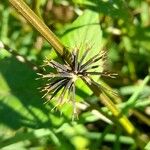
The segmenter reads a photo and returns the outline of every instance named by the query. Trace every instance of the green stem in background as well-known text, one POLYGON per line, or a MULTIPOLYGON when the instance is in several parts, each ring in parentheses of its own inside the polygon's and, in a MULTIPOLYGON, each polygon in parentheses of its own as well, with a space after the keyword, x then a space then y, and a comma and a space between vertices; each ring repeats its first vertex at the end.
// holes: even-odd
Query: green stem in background
POLYGON ((6 41, 8 40, 8 36, 7 38, 9 27, 8 26, 9 22, 8 24, 9 17, 9 13, 8 9, 4 9, 3 13, 2 11, 1 22, 0 20, 1 24, 0 37, 1 40, 6 41))
POLYGON ((40 8, 42 1, 40 0, 32 0, 32 7, 36 14, 42 19, 41 12, 40 13, 40 8))
MULTIPOLYGON (((149 126, 150 126, 150 119, 139 111, 135 110, 134 108, 144 107, 149 105, 150 104, 150 100, 149 99, 143 100, 144 99, 137 100, 137 99, 139 95, 142 91, 145 85, 149 82, 150 78, 150 76, 146 76, 140 85, 139 87, 138 85, 138 90, 136 87, 136 90, 132 95, 126 102, 122 102, 121 98, 117 95, 117 96, 114 94, 108 93, 108 95, 115 101, 113 102, 117 104, 116 106, 120 109, 121 109, 124 114, 126 112, 130 111, 130 115, 132 114, 142 121, 143 122, 149 126), (123 111, 124 109, 126 111, 124 112, 123 111)), ((111 92, 113 89, 107 85, 107 84, 102 81, 101 82, 102 86, 107 87, 105 88, 110 89, 111 92)), ((108 108, 106 107, 101 109, 105 112, 109 112, 108 108)))
POLYGON ((150 127, 150 118, 139 112, 135 110, 131 112, 135 115, 133 116, 137 116, 138 119, 139 117, 139 119, 150 127))
MULTIPOLYGON (((143 100, 140 99, 138 100, 137 100, 133 108, 143 108, 149 105, 150 105, 150 99, 141 99, 143 100)), ((127 103, 128 102, 123 102, 115 105, 120 109, 124 109, 126 107, 127 103)), ((107 107, 102 107, 102 109, 101 107, 102 111, 107 112, 108 114, 109 111, 107 107)))
POLYGON ((149 82, 150 78, 150 76, 146 76, 142 83, 138 88, 128 100, 126 103, 126 105, 124 109, 123 110, 124 113, 126 114, 127 113, 129 109, 134 107, 136 102, 139 95, 142 91, 145 85, 149 82))
MULTIPOLYGON (((23 0, 9 0, 10 3, 26 18, 45 38, 54 48, 69 64, 70 60, 70 54, 68 50, 65 47, 59 40, 56 36, 42 21, 26 4, 23 0)), ((127 117, 121 114, 121 113, 115 105, 105 93, 102 93, 101 89, 98 88, 100 87, 90 84, 90 85, 85 81, 90 88, 102 101, 110 110, 115 117, 118 118, 120 123, 124 128, 127 132, 127 133, 132 135, 136 133, 136 129, 135 128, 132 124, 128 119, 127 117)))
MULTIPOLYGON (((58 130, 54 131, 47 129, 41 128, 43 129, 37 129, 37 130, 35 129, 28 132, 23 133, 19 133, 14 136, 7 139, 1 140, 0 143, 0 148, 3 148, 9 146, 9 145, 24 141, 35 139, 41 139, 43 137, 48 137, 53 141, 55 145, 60 146, 61 146, 61 144, 58 138, 58 137, 54 134, 58 132, 56 131, 58 130)), ((104 136, 103 134, 105 133, 98 133, 88 132, 84 135, 81 136, 85 136, 94 140, 104 139, 104 141, 109 142, 115 142, 116 140, 116 135, 108 133, 104 136)), ((130 145, 131 145, 135 144, 134 139, 128 136, 120 136, 119 138, 119 142, 123 144, 130 145)))
MULTIPOLYGON (((133 108, 138 108, 142 107, 142 108, 146 106, 150 105, 150 100, 148 99, 144 100, 137 100, 137 101, 134 106, 130 112, 130 114, 134 115, 136 117, 141 120, 141 121, 149 126, 150 126, 150 118, 146 116, 139 111, 138 111, 133 108)), ((116 105, 119 109, 124 109, 126 106, 126 102, 121 103, 116 105)), ((107 107, 105 107, 101 108, 102 112, 105 113, 111 113, 112 114, 108 109, 107 107)))
MULTIPOLYGON (((29 140, 36 139, 48 136, 55 144, 55 145, 60 146, 60 142, 58 138, 56 136, 52 130, 46 129, 38 129, 36 130, 30 131, 26 133, 27 132, 23 133, 25 132, 17 134, 10 138, 3 140, 0 141, 0 148, 3 148, 12 144, 16 144, 15 143, 29 140)), ((131 139, 130 139, 131 141, 133 140, 131 139)))
POLYGON ((27 59, 22 55, 19 54, 19 52, 18 54, 16 50, 12 49, 7 45, 5 44, 1 41, 0 42, 0 49, 4 49, 16 58, 19 62, 24 63, 26 63, 29 67, 35 71, 43 72, 42 71, 38 66, 37 66, 27 59))

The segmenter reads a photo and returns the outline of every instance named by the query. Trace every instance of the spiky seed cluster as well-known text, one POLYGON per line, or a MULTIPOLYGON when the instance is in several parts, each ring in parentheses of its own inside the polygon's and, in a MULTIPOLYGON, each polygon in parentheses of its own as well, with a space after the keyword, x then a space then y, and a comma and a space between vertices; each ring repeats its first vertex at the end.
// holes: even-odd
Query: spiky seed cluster
POLYGON ((79 60, 79 49, 77 48, 74 49, 71 54, 72 58, 71 59, 71 64, 68 64, 66 61, 65 64, 61 64, 53 60, 46 60, 44 66, 49 66, 55 69, 56 69, 56 73, 42 74, 37 73, 42 77, 40 78, 44 78, 48 79, 48 82, 44 88, 42 88, 42 92, 45 92, 44 96, 42 97, 49 96, 48 101, 46 101, 46 103, 52 99, 57 93, 61 91, 60 95, 59 96, 57 106, 63 104, 64 102, 64 96, 67 95, 67 102, 71 101, 73 106, 73 116, 77 115, 76 107, 75 94, 75 83, 76 81, 79 77, 91 83, 94 82, 94 84, 96 83, 92 78, 93 75, 100 76, 104 76, 108 77, 115 78, 116 74, 112 74, 104 71, 98 72, 94 70, 101 66, 101 64, 96 62, 99 62, 97 61, 105 62, 106 57, 106 53, 105 51, 101 51, 96 55, 91 58, 85 62, 85 58, 86 58, 91 48, 89 47, 88 47, 79 60))

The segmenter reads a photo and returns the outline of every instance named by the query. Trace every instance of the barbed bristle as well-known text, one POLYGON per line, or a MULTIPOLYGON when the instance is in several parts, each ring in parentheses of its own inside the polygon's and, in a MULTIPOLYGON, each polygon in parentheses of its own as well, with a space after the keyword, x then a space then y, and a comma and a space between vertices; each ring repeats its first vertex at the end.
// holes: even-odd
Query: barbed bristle
POLYGON ((85 51, 81 57, 81 59, 79 59, 79 49, 78 47, 74 48, 71 54, 72 56, 72 64, 68 64, 66 61, 65 64, 60 64, 59 62, 52 60, 47 60, 49 59, 44 60, 44 64, 45 63, 42 67, 49 66, 57 71, 56 73, 49 73, 45 74, 37 73, 40 77, 41 78, 46 80, 50 82, 46 84, 41 91, 46 93, 43 96, 43 98, 50 96, 48 100, 44 103, 47 103, 57 95, 57 93, 60 93, 57 104, 53 110, 57 108, 60 104, 61 106, 65 103, 72 102, 73 112, 73 117, 72 119, 78 118, 78 114, 76 106, 75 94, 75 83, 78 78, 83 78, 90 84, 98 84, 102 89, 107 90, 92 79, 92 76, 103 76, 111 78, 116 78, 117 73, 110 73, 106 71, 100 71, 102 72, 96 71, 100 67, 104 67, 104 64, 106 60, 107 55, 107 51, 103 50, 98 53, 98 54, 93 56, 89 59, 86 62, 85 59, 88 55, 89 51, 90 51, 92 46, 87 46, 89 47, 86 47, 85 51), (100 60, 103 63, 99 63, 100 60), (65 96, 67 97, 65 102, 65 96))

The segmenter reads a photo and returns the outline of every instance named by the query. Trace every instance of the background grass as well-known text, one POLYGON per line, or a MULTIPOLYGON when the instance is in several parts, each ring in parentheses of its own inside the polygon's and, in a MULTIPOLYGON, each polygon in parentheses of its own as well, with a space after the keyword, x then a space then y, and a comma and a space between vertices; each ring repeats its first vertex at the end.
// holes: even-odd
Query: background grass
MULTIPOLYGON (((45 22, 66 46, 73 47, 81 43, 87 43, 94 44, 92 52, 97 53, 101 48, 108 49, 108 65, 105 67, 114 72, 118 73, 117 79, 109 79, 103 78, 103 81, 114 89, 118 91, 120 97, 113 98, 120 104, 116 104, 131 121, 140 134, 141 138, 147 140, 150 135, 149 129, 150 123, 150 87, 149 83, 150 49, 150 12, 149 1, 139 0, 120 1, 116 0, 110 1, 74 0, 70 1, 50 0, 37 0, 29 1, 27 3, 45 22)), ((51 150, 59 149, 64 150, 69 149, 86 150, 84 149, 96 150, 100 149, 105 150, 116 150, 139 149, 137 141, 126 133, 119 124, 115 122, 108 109, 101 104, 97 97, 93 95, 91 91, 83 84, 79 83, 76 98, 82 105, 81 109, 88 104, 88 108, 80 110, 79 120, 73 122, 69 119, 71 118, 70 108, 64 106, 62 116, 59 112, 50 112, 54 104, 43 105, 42 94, 36 89, 44 84, 35 80, 37 76, 28 64, 19 62, 16 58, 4 49, 0 49, 0 148, 5 150, 22 149, 47 149, 51 150), (108 118, 102 116, 100 112, 103 112, 108 118)), ((0 5, 0 40, 14 49, 33 63, 37 65, 41 65, 46 57, 57 60, 59 59, 54 51, 51 47, 33 27, 11 7, 8 1, 1 0, 0 5)), ((150 149, 148 144, 146 149, 150 149)))

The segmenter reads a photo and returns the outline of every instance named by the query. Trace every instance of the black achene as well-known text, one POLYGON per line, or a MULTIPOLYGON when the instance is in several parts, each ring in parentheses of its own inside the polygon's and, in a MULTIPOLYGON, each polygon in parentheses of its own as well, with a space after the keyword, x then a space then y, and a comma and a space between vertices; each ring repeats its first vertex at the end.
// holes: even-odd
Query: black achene
POLYGON ((73 116, 77 116, 76 104, 75 97, 75 83, 78 78, 81 78, 85 80, 90 83, 94 81, 94 84, 98 84, 92 79, 92 76, 104 76, 112 78, 114 78, 118 74, 113 73, 109 73, 103 69, 103 71, 98 71, 100 72, 94 71, 99 67, 105 67, 102 65, 104 65, 106 58, 106 52, 102 50, 96 55, 95 55, 86 61, 85 60, 88 54, 91 49, 91 47, 87 47, 80 59, 79 58, 79 49, 75 47, 71 54, 71 64, 68 64, 66 61, 63 65, 53 60, 45 60, 45 65, 43 66, 48 66, 54 68, 56 71, 56 73, 52 73, 44 74, 38 73, 39 76, 40 74, 40 78, 46 78, 49 82, 43 87, 41 91, 46 93, 42 97, 49 96, 47 101, 46 102, 46 103, 50 101, 59 91, 60 93, 60 94, 58 98, 58 102, 56 107, 59 105, 65 104, 64 103, 64 96, 67 95, 66 101, 65 102, 70 102, 71 100, 73 107, 73 116), (98 63, 100 61, 103 63, 98 63))

